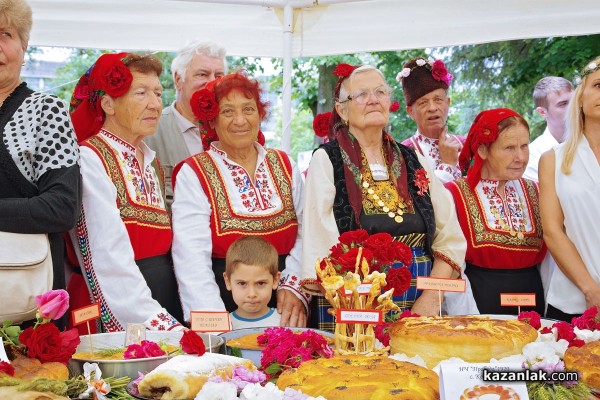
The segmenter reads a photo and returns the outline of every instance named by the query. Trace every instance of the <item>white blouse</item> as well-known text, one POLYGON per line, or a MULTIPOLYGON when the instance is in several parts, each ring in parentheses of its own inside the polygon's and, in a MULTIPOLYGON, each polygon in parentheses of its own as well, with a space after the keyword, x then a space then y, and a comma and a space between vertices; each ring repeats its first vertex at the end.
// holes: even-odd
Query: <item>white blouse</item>
MULTIPOLYGON (((212 234, 209 227, 212 213, 211 205, 196 174, 189 165, 183 164, 177 175, 174 201, 172 211, 174 237, 172 249, 173 260, 182 302, 184 316, 190 316, 190 311, 207 310, 224 311, 225 307, 212 269, 212 234)), ((216 148, 219 142, 214 142, 208 151, 223 176, 229 177, 233 173, 238 174, 237 178, 225 179, 225 185, 232 209, 238 214, 256 216, 269 215, 282 209, 283 204, 274 187, 273 179, 265 165, 266 150, 255 142, 258 154, 255 176, 263 173, 264 179, 259 180, 265 185, 256 188, 262 193, 261 199, 270 199, 258 206, 246 196, 244 187, 252 183, 241 166, 228 158, 226 153, 216 148)), ((280 289, 290 290, 308 307, 308 298, 299 289, 300 263, 302 248, 302 210, 303 182, 296 164, 290 159, 292 166, 292 187, 293 201, 298 221, 298 234, 294 245, 286 259, 286 267, 281 274, 280 289)))

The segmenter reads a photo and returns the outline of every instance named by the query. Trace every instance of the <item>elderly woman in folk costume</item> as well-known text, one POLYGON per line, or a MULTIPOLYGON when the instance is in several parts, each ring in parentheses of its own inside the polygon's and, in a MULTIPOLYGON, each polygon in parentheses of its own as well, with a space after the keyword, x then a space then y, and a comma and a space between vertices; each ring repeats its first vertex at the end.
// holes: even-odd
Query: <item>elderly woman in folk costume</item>
MULTIPOLYGON (((225 255, 231 243, 243 235, 260 235, 269 241, 278 251, 281 276, 276 296, 276 306, 281 315, 281 326, 305 326, 309 297, 300 290, 299 281, 301 248, 300 221, 302 214, 302 179, 296 166, 283 151, 263 148, 264 138, 259 126, 266 114, 266 105, 260 98, 260 85, 242 73, 233 73, 217 79, 193 95, 191 102, 195 115, 208 131, 203 138, 205 151, 187 159, 176 167, 173 178, 175 198, 172 209, 174 232, 173 257, 185 315, 194 310, 226 310, 231 312, 237 308, 224 282, 225 255)), ((270 307, 275 306, 273 298, 270 307)))
POLYGON ((159 330, 183 329, 181 307, 170 254, 172 238, 170 218, 166 210, 163 173, 154 152, 143 143, 143 138, 155 132, 162 109, 162 88, 159 78, 163 65, 155 56, 127 53, 103 54, 80 80, 74 91, 72 101, 72 121, 81 146, 81 169, 83 180, 83 200, 82 213, 75 229, 70 232, 82 274, 73 274, 70 288, 73 300, 72 308, 82 306, 91 299, 101 304, 103 328, 108 331, 124 330, 126 323, 144 323, 148 329, 159 330))
MULTIPOLYGON (((380 70, 368 65, 356 67, 341 63, 333 72, 338 78, 335 94, 335 105, 330 122, 332 139, 314 152, 306 178, 303 229, 303 280, 309 281, 315 277, 315 261, 328 255, 329 250, 337 241, 341 233, 363 228, 370 234, 385 232, 412 247, 413 261, 409 268, 412 274, 411 289, 393 300, 401 307, 425 316, 438 314, 440 306, 437 293, 417 291, 414 283, 417 276, 430 276, 447 278, 460 276, 466 246, 449 194, 435 176, 426 160, 407 147, 399 144, 384 130, 388 123, 391 100, 391 92, 380 70)), ((319 296, 310 325, 325 329, 332 329, 332 318, 327 312, 329 305, 319 296)))
MULTIPOLYGON (((74 227, 79 210, 80 196, 79 151, 69 116, 66 104, 57 97, 32 91, 20 77, 32 25, 32 10, 25 0, 12 0, 0 2, 0 231, 29 234, 48 233, 53 266, 53 289, 65 288, 64 249, 63 233, 74 227)), ((14 313, 28 310, 18 310, 22 305, 15 304, 14 311, 5 307, 0 313, 15 322, 14 313)), ((12 290, 18 290, 19 285, 15 285, 12 290)))
POLYGON ((589 307, 600 307, 600 226, 593 218, 598 215, 598 201, 600 191, 600 57, 596 57, 593 61, 586 65, 580 75, 582 80, 574 92, 567 114, 569 137, 566 142, 545 153, 541 158, 539 168, 541 213, 544 229, 544 238, 558 266, 550 278, 547 317, 570 322, 572 318, 580 315, 589 307))
POLYGON ((460 155, 461 168, 468 169, 466 177, 446 184, 454 199, 459 220, 467 241, 466 266, 465 273, 471 282, 474 296, 480 312, 490 314, 517 314, 517 307, 502 307, 500 293, 534 293, 536 298, 535 312, 544 313, 544 295, 538 266, 547 252, 542 235, 537 185, 533 182, 522 178, 528 160, 529 128, 527 122, 513 110, 501 108, 481 112, 474 120, 460 155))

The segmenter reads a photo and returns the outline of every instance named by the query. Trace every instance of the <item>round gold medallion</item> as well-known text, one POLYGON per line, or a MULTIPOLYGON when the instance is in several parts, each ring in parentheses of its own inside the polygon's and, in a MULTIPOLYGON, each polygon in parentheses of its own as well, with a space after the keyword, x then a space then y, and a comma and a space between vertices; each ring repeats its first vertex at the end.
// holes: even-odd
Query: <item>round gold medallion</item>
POLYGON ((379 200, 379 196, 377 194, 373 194, 373 196, 372 196, 374 200, 379 200))
POLYGON ((370 187, 367 191, 368 194, 372 195, 374 194, 374 190, 371 188, 370 187))
POLYGON ((368 188, 369 187, 369 183, 367 181, 363 181, 362 185, 364 188, 368 188))
POLYGON ((385 205, 385 203, 381 200, 379 200, 377 204, 381 207, 384 207, 385 205))
POLYGON ((397 223, 401 223, 403 220, 403 218, 399 215, 394 218, 394 219, 397 223))
POLYGON ((395 217, 395 213, 393 212, 389 212, 388 215, 390 218, 394 218, 395 217))
POLYGON ((389 211, 389 208, 386 206, 385 206, 381 209, 386 213, 390 212, 389 211))

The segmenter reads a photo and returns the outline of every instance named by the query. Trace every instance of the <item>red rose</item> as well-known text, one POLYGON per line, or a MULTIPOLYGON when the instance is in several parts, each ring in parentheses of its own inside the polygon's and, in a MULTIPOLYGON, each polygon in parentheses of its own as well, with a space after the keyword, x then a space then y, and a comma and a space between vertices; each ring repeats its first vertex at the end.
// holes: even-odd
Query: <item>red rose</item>
POLYGON ((216 99, 215 94, 211 91, 206 89, 202 89, 195 92, 194 93, 191 98, 190 103, 193 112, 196 118, 201 121, 210 121, 216 118, 218 114, 219 110, 219 105, 216 99))
POLYGON ((395 112, 399 110, 400 109, 400 105, 398 101, 393 101, 395 102, 392 102, 389 108, 389 112, 395 112))
POLYGON ((411 272, 407 268, 403 267, 397 268, 391 268, 387 271, 386 278, 387 284, 384 289, 385 292, 393 288, 394 289, 393 296, 399 296, 406 292, 410 287, 412 276, 411 272))
POLYGON ((347 77, 359 66, 354 66, 344 63, 339 63, 336 67, 331 73, 339 77, 347 77))
POLYGON ((115 98, 124 95, 130 88, 133 77, 130 70, 121 62, 116 62, 107 70, 102 72, 99 77, 100 81, 99 89, 103 90, 110 96, 115 98))
MULTIPOLYGON (((343 274, 347 271, 354 272, 356 267, 356 263, 359 250, 359 248, 352 248, 346 253, 339 257, 338 257, 337 261, 339 264, 340 269, 338 271, 339 274, 343 274)), ((371 251, 367 249, 363 249, 362 253, 362 257, 370 264, 373 258, 371 251)), ((359 269, 361 264, 359 262, 359 269)))
POLYGON ((84 100, 88 96, 89 92, 89 80, 88 76, 84 75, 80 78, 80 79, 77 85, 74 90, 73 97, 76 99, 80 100, 84 100))
POLYGON ((75 352, 76 348, 80 341, 77 329, 75 328, 65 332, 60 332, 54 324, 48 323, 39 325, 36 329, 29 327, 19 335, 19 341, 28 348, 27 356, 31 358, 36 358, 42 362, 60 362, 66 365, 71 357, 75 352))
POLYGON ((327 136, 328 131, 329 127, 329 123, 331 116, 331 112, 327 112, 316 115, 313 121, 313 129, 317 137, 323 137, 327 136))
POLYGON ((2 373, 6 374, 10 376, 14 376, 14 371, 15 373, 14 367, 9 363, 5 361, 1 361, 0 364, 0 373, 2 373))
POLYGON ((339 242, 343 244, 348 246, 355 245, 360 245, 365 240, 369 237, 367 231, 362 229, 357 230, 345 232, 339 237, 339 242))
POLYGON ((180 343, 182 349, 185 353, 190 354, 198 354, 196 355, 201 356, 206 352, 206 348, 203 340, 196 332, 189 330, 183 331, 183 334, 180 343))
POLYGON ((444 63, 440 60, 436 60, 433 65, 432 68, 432 75, 435 80, 444 82, 448 86, 453 77, 448 71, 446 68, 444 63))

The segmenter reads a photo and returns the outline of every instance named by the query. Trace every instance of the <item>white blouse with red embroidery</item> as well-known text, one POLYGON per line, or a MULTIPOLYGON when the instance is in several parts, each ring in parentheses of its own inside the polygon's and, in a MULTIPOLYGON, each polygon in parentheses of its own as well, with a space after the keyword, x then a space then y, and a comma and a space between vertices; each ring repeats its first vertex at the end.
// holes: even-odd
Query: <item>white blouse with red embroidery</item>
MULTIPOLYGON (((167 312, 152 296, 149 288, 135 261, 134 253, 128 232, 117 207, 117 190, 97 153, 87 147, 81 146, 81 170, 83 186, 82 203, 82 212, 91 259, 90 263, 93 273, 95 282, 112 314, 120 325, 124 327, 127 322, 144 323, 148 329, 157 330, 183 329, 178 321, 167 312)), ((144 165, 140 166, 135 156, 136 148, 104 129, 98 133, 112 147, 119 156, 119 162, 126 184, 126 189, 132 200, 141 204, 165 208, 157 174, 152 164, 155 158, 155 152, 141 142, 140 147, 144 155, 144 165)), ((70 232, 72 243, 79 243, 76 228, 70 232)), ((74 246, 81 266, 85 264, 78 246, 74 246)))
MULTIPOLYGON (((444 183, 458 179, 461 177, 461 172, 458 165, 452 165, 442 162, 439 150, 439 140, 430 138, 417 131, 409 140, 409 142, 416 151, 424 156, 429 161, 431 166, 434 170, 434 174, 444 183)), ((458 140, 460 139, 455 135, 447 134, 458 140)))
POLYGON ((518 232, 531 232, 534 228, 532 224, 532 219, 527 204, 525 192, 520 180, 507 181, 504 188, 504 199, 498 191, 498 181, 482 179, 475 188, 488 225, 491 229, 515 231, 518 232))
MULTIPOLYGON (((172 209, 174 233, 172 252, 183 308, 184 316, 189 316, 191 310, 225 310, 212 268, 212 239, 210 227, 211 205, 196 174, 189 165, 184 163, 177 175, 175 198, 172 209)), ((222 175, 231 179, 223 179, 231 209, 237 214, 257 217, 270 215, 282 209, 283 203, 274 187, 273 178, 265 164, 266 150, 256 143, 258 154, 254 185, 243 167, 228 158, 227 154, 214 146, 219 143, 215 141, 208 151, 222 175)), ((302 251, 302 204, 303 182, 296 164, 290 159, 292 166, 292 197, 298 221, 298 233, 295 243, 286 259, 286 267, 281 274, 279 289, 289 290, 308 307, 308 296, 300 290, 300 263, 302 251)))

